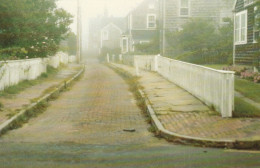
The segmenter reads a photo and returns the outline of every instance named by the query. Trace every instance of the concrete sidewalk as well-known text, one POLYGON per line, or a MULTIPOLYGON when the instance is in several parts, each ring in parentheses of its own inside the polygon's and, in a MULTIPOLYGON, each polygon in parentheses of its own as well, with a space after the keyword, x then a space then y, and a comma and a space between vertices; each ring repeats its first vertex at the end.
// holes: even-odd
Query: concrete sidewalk
MULTIPOLYGON (((205 105, 199 100, 186 91, 165 79, 156 73, 144 71, 140 72, 141 77, 139 82, 157 117, 165 129, 170 132, 186 137, 203 140, 203 139, 215 142, 233 142, 244 141, 252 142, 256 141, 260 142, 260 118, 223 118, 218 114, 205 105)), ((128 72, 133 75, 135 75, 135 69, 132 67, 120 64, 112 64, 115 66, 128 72)))
POLYGON ((52 76, 48 77, 44 81, 30 87, 17 94, 15 94, 10 97, 0 97, 0 101, 3 105, 2 111, 0 113, 0 124, 4 123, 6 121, 10 118, 15 115, 21 110, 25 108, 29 105, 36 99, 37 99, 47 92, 52 88, 59 85, 60 84, 77 73, 78 73, 82 66, 77 64, 70 64, 65 67, 61 69, 58 73, 52 76))

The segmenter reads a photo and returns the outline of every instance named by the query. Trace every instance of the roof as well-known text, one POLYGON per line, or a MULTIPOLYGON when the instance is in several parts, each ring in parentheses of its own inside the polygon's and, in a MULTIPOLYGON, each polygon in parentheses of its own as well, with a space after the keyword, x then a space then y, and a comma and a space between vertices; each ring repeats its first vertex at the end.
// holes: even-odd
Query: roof
POLYGON ((117 29, 122 33, 122 29, 113 23, 109 23, 100 30, 102 31, 110 26, 111 26, 117 29))
POLYGON ((124 32, 126 30, 127 26, 127 24, 125 18, 121 17, 95 17, 97 18, 92 18, 90 21, 90 27, 94 28, 92 29, 100 30, 104 27, 111 23, 112 24, 113 24, 119 28, 124 32))

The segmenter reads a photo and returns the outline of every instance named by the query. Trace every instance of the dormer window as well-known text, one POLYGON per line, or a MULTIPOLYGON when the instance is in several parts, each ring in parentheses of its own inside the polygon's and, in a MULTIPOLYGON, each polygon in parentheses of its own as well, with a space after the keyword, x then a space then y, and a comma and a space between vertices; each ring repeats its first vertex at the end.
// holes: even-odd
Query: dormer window
POLYGON ((254 3, 256 1, 254 0, 244 0, 244 6, 247 6, 254 3))
POLYGON ((190 11, 189 6, 189 0, 180 0, 180 16, 186 16, 184 17, 189 16, 190 11))
POLYGON ((147 17, 147 28, 152 29, 156 28, 156 15, 154 14, 148 14, 147 17))

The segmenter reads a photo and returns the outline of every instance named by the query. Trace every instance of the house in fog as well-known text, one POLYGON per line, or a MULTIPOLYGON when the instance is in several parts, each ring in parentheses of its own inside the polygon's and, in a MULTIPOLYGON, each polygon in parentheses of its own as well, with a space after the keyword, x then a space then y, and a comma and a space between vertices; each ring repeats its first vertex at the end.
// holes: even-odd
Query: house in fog
POLYGON ((208 19, 214 21, 218 25, 225 24, 224 19, 222 19, 227 17, 232 18, 233 16, 232 10, 235 0, 159 0, 159 14, 160 36, 160 49, 161 54, 166 56, 171 54, 170 47, 167 43, 167 32, 178 31, 182 30, 182 25, 192 18, 201 18, 208 19))
POLYGON ((255 54, 258 52, 259 54, 259 45, 257 40, 259 37, 259 29, 257 28, 257 24, 260 24, 257 20, 260 16, 260 11, 259 7, 256 6, 260 4, 260 2, 256 0, 236 0, 234 8, 234 26, 235 24, 234 34, 235 38, 234 39, 234 60, 235 64, 252 65, 259 66, 259 62, 260 56, 255 54))
POLYGON ((150 43, 156 36, 157 31, 158 27, 157 21, 158 19, 158 0, 144 0, 143 2, 139 4, 136 8, 129 12, 127 16, 126 15, 127 25, 127 31, 123 33, 122 37, 121 38, 121 47, 122 53, 134 52, 135 50, 135 45, 137 44, 150 43))
POLYGON ((100 32, 101 39, 100 44, 100 49, 104 48, 112 50, 117 50, 117 48, 120 52, 121 44, 121 36, 124 30, 124 26, 123 24, 120 26, 115 24, 111 22, 112 23, 109 23, 102 28, 100 32))
POLYGON ((90 20, 89 25, 88 46, 88 51, 95 55, 99 55, 100 54, 103 47, 105 47, 112 50, 116 48, 120 48, 121 43, 120 40, 122 33, 126 31, 126 22, 124 17, 108 17, 106 13, 104 16, 95 17, 90 20))

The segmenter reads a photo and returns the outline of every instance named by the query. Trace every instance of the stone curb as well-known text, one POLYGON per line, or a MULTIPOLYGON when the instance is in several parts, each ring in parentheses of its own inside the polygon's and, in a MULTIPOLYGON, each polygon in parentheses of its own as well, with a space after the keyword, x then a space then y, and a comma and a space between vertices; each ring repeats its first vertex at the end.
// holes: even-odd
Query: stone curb
MULTIPOLYGON (((194 137, 183 135, 178 134, 170 131, 164 128, 162 124, 158 118, 151 105, 148 98, 145 95, 143 91, 139 89, 138 92, 140 96, 144 100, 146 108, 146 111, 151 118, 152 124, 155 128, 156 130, 156 134, 161 136, 169 141, 183 144, 199 146, 208 147, 220 148, 241 149, 249 149, 260 150, 260 140, 245 141, 243 140, 232 140, 226 139, 220 140, 204 138, 194 137)), ((134 77, 133 76, 133 75, 126 71, 120 68, 119 68, 112 64, 110 64, 112 67, 118 70, 128 74, 128 76, 134 77)))
POLYGON ((22 110, 17 114, 8 120, 4 122, 4 123, 0 125, 0 137, 7 128, 21 116, 25 114, 27 111, 32 109, 38 105, 40 103, 46 101, 48 101, 51 96, 55 94, 60 92, 62 90, 66 88, 67 88, 67 86, 71 85, 72 82, 80 76, 82 75, 85 70, 85 66, 83 66, 79 72, 71 78, 68 80, 61 82, 61 84, 54 89, 49 93, 48 93, 43 96, 38 100, 35 102, 30 104, 29 106, 22 110))

